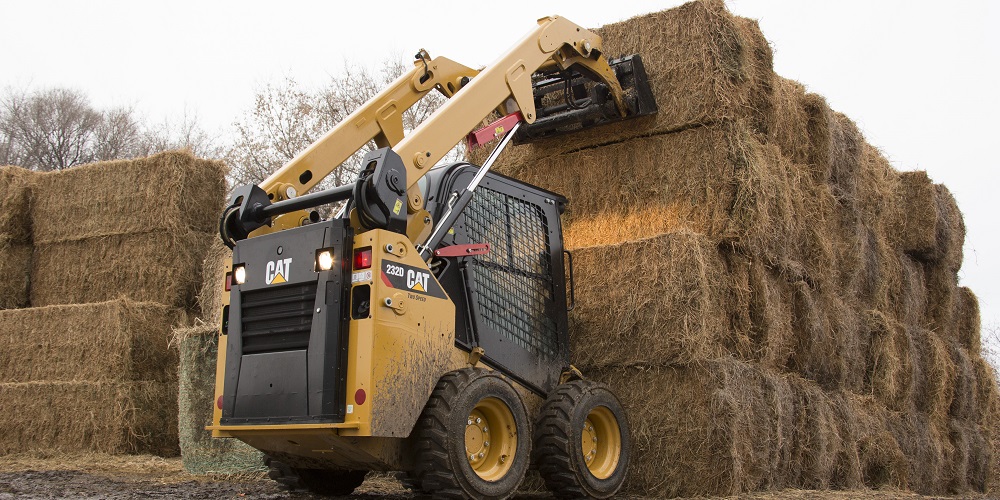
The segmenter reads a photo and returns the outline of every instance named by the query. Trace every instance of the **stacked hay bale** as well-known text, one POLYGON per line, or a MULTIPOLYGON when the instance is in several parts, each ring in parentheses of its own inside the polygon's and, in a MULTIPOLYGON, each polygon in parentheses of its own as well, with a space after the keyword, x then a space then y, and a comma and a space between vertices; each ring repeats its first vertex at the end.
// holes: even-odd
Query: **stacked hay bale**
POLYGON ((600 28, 608 55, 642 54, 659 108, 657 115, 509 148, 494 167, 497 171, 567 196, 571 200, 562 220, 566 246, 574 252, 577 308, 571 313, 571 360, 591 377, 608 383, 621 395, 633 427, 635 456, 626 489, 634 493, 678 495, 728 495, 779 488, 908 488, 927 494, 984 490, 991 479, 990 420, 996 414, 997 384, 979 352, 978 306, 974 293, 957 285, 965 227, 953 196, 921 172, 897 172, 862 136, 850 119, 831 110, 824 99, 773 73, 770 47, 754 21, 732 16, 720 0, 704 0, 600 28))
POLYGON ((216 439, 204 428, 212 423, 215 400, 216 360, 218 351, 219 325, 222 316, 224 283, 231 251, 216 237, 212 241, 203 263, 203 281, 198 297, 200 316, 196 321, 200 325, 174 330, 174 342, 180 352, 178 401, 180 450, 184 466, 188 472, 226 474, 266 470, 263 453, 236 439, 216 439))
POLYGON ((29 203, 21 207, 20 217, 30 222, 33 252, 19 264, 30 271, 30 288, 23 292, 28 299, 18 304, 33 307, 0 311, 0 342, 6 355, 0 367, 0 398, 5 402, 0 422, 5 431, 0 441, 0 454, 32 450, 173 454, 177 453, 177 353, 168 347, 172 327, 189 323, 201 266, 225 192, 224 167, 218 162, 198 160, 186 153, 172 152, 135 160, 98 163, 31 177, 29 203))
POLYGON ((2 166, 0 170, 0 273, 4 278, 0 283, 0 310, 27 306, 29 297, 29 274, 31 255, 31 222, 28 211, 31 193, 31 182, 35 174, 28 170, 13 166, 2 166))

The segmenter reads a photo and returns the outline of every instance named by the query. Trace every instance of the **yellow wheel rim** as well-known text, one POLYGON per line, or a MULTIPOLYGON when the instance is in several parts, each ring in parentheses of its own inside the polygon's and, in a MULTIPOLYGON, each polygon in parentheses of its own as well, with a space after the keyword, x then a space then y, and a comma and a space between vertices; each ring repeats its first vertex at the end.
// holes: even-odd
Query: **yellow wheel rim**
POLYGON ((492 397, 481 400, 469 414, 465 431, 465 440, 466 458, 475 473, 482 479, 488 481, 496 481, 502 478, 510 469, 513 463, 517 445, 517 432, 516 425, 512 412, 501 400, 492 397))
POLYGON ((609 408, 602 405, 593 409, 587 416, 581 433, 582 437, 582 451, 584 460, 590 473, 599 479, 606 479, 614 473, 620 460, 622 443, 620 429, 616 418, 609 408))

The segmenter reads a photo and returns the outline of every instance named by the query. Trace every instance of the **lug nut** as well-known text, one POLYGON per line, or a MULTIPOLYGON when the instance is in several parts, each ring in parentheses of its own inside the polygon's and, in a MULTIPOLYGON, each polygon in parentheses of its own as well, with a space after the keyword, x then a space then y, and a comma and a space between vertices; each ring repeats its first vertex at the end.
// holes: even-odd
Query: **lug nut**
POLYGON ((485 447, 489 447, 490 445, 489 441, 485 441, 483 445, 485 447))
POLYGON ((475 420, 475 421, 477 424, 481 423, 481 418, 477 417, 475 420))
POLYGON ((478 454, 478 458, 483 458, 484 454, 485 453, 481 452, 478 454))
POLYGON ((469 459, 471 460, 469 461, 474 461, 476 457, 475 454, 470 454, 469 459))
MULTIPOLYGON (((488 432, 488 426, 484 426, 482 429, 483 432, 488 432)), ((470 424, 471 426, 471 421, 470 424)))

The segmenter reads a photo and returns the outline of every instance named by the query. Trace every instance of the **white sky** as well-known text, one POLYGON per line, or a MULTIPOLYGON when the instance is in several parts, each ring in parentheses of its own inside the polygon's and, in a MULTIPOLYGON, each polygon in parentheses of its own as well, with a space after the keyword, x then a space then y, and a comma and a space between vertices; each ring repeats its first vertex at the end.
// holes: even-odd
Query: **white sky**
MULTIPOLYGON (((0 0, 0 87, 68 86, 85 91, 97 107, 132 104, 152 121, 194 112, 205 128, 222 133, 251 103, 255 87, 288 75, 307 85, 321 85, 347 62, 372 63, 394 56, 408 56, 421 47, 470 66, 486 65, 533 26, 537 17, 558 13, 584 26, 595 26, 678 5, 681 1, 643 2, 581 0, 557 2, 513 0, 497 2, 417 1, 327 2, 285 1, 109 1, 0 0)), ((856 121, 870 142, 881 148, 899 170, 926 169, 935 181, 945 183, 955 195, 966 218, 968 233, 961 281, 979 295, 984 325, 1000 324, 1000 241, 993 218, 1000 179, 1000 162, 997 158, 1000 66, 1000 6, 988 0, 939 1, 871 0, 730 0, 733 13, 757 19, 774 48, 776 72, 802 82, 856 121)))

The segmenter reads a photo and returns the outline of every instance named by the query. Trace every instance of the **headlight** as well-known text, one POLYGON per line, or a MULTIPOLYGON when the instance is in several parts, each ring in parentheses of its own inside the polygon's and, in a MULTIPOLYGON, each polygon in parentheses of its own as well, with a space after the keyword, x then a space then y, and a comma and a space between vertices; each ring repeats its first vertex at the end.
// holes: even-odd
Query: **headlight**
POLYGON ((233 276, 236 283, 241 285, 245 283, 247 275, 245 265, 240 264, 233 267, 233 276))
POLYGON ((330 270, 333 266, 334 262, 334 255, 333 250, 329 249, 322 249, 317 254, 317 268, 322 271, 326 271, 330 270))

